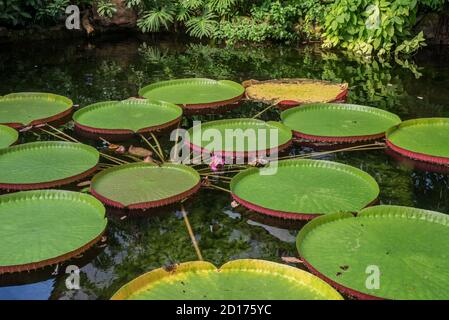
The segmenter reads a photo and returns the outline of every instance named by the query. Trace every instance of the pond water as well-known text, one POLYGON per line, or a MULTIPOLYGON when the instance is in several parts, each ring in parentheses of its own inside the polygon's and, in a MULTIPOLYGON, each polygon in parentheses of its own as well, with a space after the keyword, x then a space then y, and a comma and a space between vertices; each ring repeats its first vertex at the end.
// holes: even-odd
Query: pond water
MULTIPOLYGON (((303 77, 348 82, 350 86, 349 102, 374 106, 396 113, 403 119, 426 117, 449 117, 449 48, 428 48, 410 61, 395 61, 387 63, 357 60, 337 52, 321 52, 319 47, 311 46, 292 48, 280 46, 230 49, 166 40, 157 41, 121 38, 74 42, 40 42, 0 46, 0 94, 23 91, 47 91, 67 96, 82 107, 98 101, 129 98, 136 95, 141 86, 157 81, 186 77, 203 77, 235 80, 303 77)), ((106 245, 89 251, 82 257, 69 263, 81 267, 80 290, 66 289, 65 265, 60 266, 58 270, 46 269, 36 272, 0 277, 0 299, 108 299, 119 287, 144 272, 169 264, 197 259, 182 217, 176 205, 147 217, 121 219, 111 212, 106 245)), ((222 191, 203 190, 185 204, 189 218, 204 258, 218 266, 231 259, 244 258, 258 258, 281 262, 281 256, 296 256, 295 237, 301 226, 268 219, 240 208, 232 209, 230 195, 222 191)), ((447 174, 427 172, 425 168, 414 168, 407 163, 398 162, 383 151, 370 151, 333 154, 322 158, 349 164, 365 170, 374 176, 381 188, 380 203, 410 206, 449 213, 449 180, 447 174)), ((221 115, 189 117, 184 120, 183 127, 189 127, 193 120, 208 120, 252 116, 265 107, 261 104, 245 102, 237 110, 221 115)), ((23 142, 52 139, 28 132, 21 138, 23 142)), ((279 120, 278 111, 273 110, 263 115, 262 119, 279 120)), ((310 152, 297 146, 291 152, 310 152)), ((168 151, 172 144, 167 140, 163 144, 168 151)), ((70 123, 66 128, 68 133, 71 129, 70 123)), ((69 186, 74 190, 80 189, 75 186, 69 186)))

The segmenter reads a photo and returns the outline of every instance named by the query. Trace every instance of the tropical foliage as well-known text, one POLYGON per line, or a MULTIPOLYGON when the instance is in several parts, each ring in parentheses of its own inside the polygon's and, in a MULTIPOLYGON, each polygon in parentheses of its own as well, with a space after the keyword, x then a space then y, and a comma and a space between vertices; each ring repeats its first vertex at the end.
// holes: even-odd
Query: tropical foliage
MULTIPOLYGON (((292 43, 321 40, 324 48, 342 48, 361 56, 409 55, 424 45, 424 35, 414 30, 418 17, 429 12, 448 11, 449 0, 332 0, 328 1, 314 0, 256 0, 252 1, 234 0, 123 0, 124 5, 138 14, 137 27, 143 32, 181 32, 197 38, 207 38, 217 40, 229 45, 241 44, 249 42, 258 43, 269 41, 292 43)), ((55 22, 62 18, 67 5, 74 4, 81 6, 85 9, 94 6, 97 13, 106 18, 111 18, 117 13, 116 2, 109 0, 53 0, 49 1, 37 0, 0 0, 0 24, 14 26, 35 23, 48 23, 55 22)))

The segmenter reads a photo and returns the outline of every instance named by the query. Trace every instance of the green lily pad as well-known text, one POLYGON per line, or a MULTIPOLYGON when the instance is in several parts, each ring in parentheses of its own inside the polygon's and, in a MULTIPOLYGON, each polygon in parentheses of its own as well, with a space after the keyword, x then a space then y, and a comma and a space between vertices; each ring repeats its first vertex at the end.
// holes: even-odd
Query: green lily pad
POLYGON ((8 147, 13 144, 17 141, 19 135, 17 131, 14 129, 10 127, 2 125, 0 125, 0 149, 8 147))
POLYGON ((154 164, 141 162, 122 165, 105 170, 96 175, 92 180, 91 189, 92 194, 108 205, 120 208, 139 209, 143 209, 165 205, 177 202, 195 193, 200 188, 200 177, 197 171, 185 165, 167 163, 160 166, 154 164))
POLYGON ((109 130, 113 132, 116 130, 128 130, 135 133, 143 130, 148 131, 162 127, 178 119, 182 116, 182 109, 176 105, 160 101, 130 99, 122 101, 108 101, 93 104, 77 111, 73 116, 76 125, 93 129, 109 130))
MULTIPOLYGON (((396 151, 407 156, 421 160, 428 160, 432 161, 432 157, 444 158, 443 162, 449 163, 449 118, 428 118, 426 119, 417 119, 405 121, 399 125, 390 129, 387 133, 387 143, 396 151)), ((434 160, 438 162, 438 158, 434 160)))
POLYGON ((73 182, 94 171, 99 160, 99 153, 95 148, 83 144, 64 142, 35 142, 15 146, 0 150, 0 184, 0 188, 17 190, 43 188, 66 184, 73 182))
POLYGON ((317 218, 306 225, 300 232, 297 239, 297 247, 301 256, 310 269, 342 291, 360 298, 413 299, 449 299, 449 234, 449 216, 440 213, 413 208, 394 206, 376 206, 363 210, 355 216, 350 213, 337 213, 317 218))
POLYGON ((343 211, 357 211, 375 202, 379 194, 379 188, 376 182, 369 174, 356 168, 335 162, 315 160, 284 160, 277 162, 272 162, 268 168, 254 168, 248 169, 236 175, 232 180, 230 185, 232 194, 236 201, 257 212, 288 219, 310 219, 320 215, 343 211))
POLYGON ((65 97, 48 93, 31 93, 13 93, 0 97, 0 124, 4 124, 15 127, 21 127, 31 125, 35 125, 54 121, 59 119, 70 113, 74 102, 65 97))
POLYGON ((342 300, 340 294, 320 279, 302 270, 285 265, 268 261, 248 259, 242 259, 229 262, 225 264, 219 269, 209 262, 198 261, 184 263, 177 265, 170 270, 162 268, 151 271, 135 279, 121 288, 111 299, 117 300, 158 300, 162 299, 173 300, 317 300, 342 300))
POLYGON ((235 82, 227 80, 222 80, 218 81, 210 79, 198 78, 191 78, 189 79, 181 79, 158 82, 147 86, 139 90, 139 95, 149 99, 165 101, 183 106, 188 105, 206 105, 238 99, 244 94, 244 87, 235 82))
POLYGON ((353 140, 369 140, 370 138, 383 136, 388 129, 401 123, 401 119, 397 116, 389 112, 379 109, 365 106, 348 104, 311 104, 286 110, 281 115, 282 122, 300 136, 302 135, 313 140, 336 140, 341 139, 342 141, 353 140))
POLYGON ((265 122, 261 120, 248 118, 242 118, 238 119, 231 119, 212 121, 201 124, 201 132, 199 126, 188 129, 189 136, 185 139, 196 149, 203 149, 209 152, 222 153, 252 153, 264 151, 276 148, 281 150, 289 144, 292 138, 292 133, 290 129, 278 122, 271 121, 265 122), (264 141, 259 138, 264 137, 264 141), (217 133, 217 141, 215 139, 217 133), (271 138, 277 136, 277 138, 271 138))
POLYGON ((14 193, 0 196, 0 240, 2 244, 0 248, 0 273, 22 271, 35 269, 67 260, 86 250, 99 240, 106 227, 105 209, 101 203, 91 196, 74 192, 54 190, 40 190, 14 193))

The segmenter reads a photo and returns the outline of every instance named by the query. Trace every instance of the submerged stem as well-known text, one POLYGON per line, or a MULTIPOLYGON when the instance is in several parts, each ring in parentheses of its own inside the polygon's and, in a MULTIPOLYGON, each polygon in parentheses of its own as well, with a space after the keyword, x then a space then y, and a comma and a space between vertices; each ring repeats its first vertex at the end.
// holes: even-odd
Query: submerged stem
POLYGON ((150 133, 150 134, 155 142, 159 151, 161 156, 162 156, 161 161, 164 162, 165 162, 165 158, 164 153, 158 140, 155 135, 151 132, 150 133))
POLYGON ((267 107, 260 112, 256 114, 256 115, 252 117, 253 119, 257 118, 264 113, 270 109, 278 104, 278 102, 276 102, 272 104, 267 107))
POLYGON ((231 193, 231 191, 227 189, 214 185, 211 184, 206 187, 211 188, 227 192, 227 193, 231 193))
POLYGON ((45 133, 57 138, 58 139, 63 140, 61 141, 71 142, 71 140, 69 140, 66 138, 60 136, 54 133, 41 128, 37 128, 40 130, 44 132, 45 133))
POLYGON ((385 149, 385 145, 375 144, 369 144, 367 145, 357 146, 339 149, 335 150, 318 152, 314 152, 306 154, 300 155, 287 156, 283 157, 279 157, 277 160, 289 159, 298 158, 296 159, 307 158, 325 155, 342 152, 360 151, 371 150, 378 150, 385 149))
POLYGON ((158 151, 150 142, 144 135, 140 134, 139 134, 142 139, 152 150, 160 159, 163 163, 164 162, 164 158, 163 157, 158 151))
POLYGON ((185 206, 181 204, 181 210, 184 220, 187 229, 193 245, 199 260, 201 261, 205 261, 204 260, 194 234, 190 223, 186 212, 184 207, 185 206))
POLYGON ((46 126, 47 126, 51 129, 57 132, 73 142, 80 143, 77 139, 74 138, 60 130, 54 127, 47 123, 46 126))

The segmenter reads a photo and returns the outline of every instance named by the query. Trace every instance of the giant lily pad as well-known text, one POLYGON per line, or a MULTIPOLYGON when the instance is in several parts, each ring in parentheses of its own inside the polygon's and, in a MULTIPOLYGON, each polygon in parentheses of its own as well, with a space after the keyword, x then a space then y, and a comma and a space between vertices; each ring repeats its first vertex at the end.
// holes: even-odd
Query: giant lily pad
POLYGON ((97 103, 78 110, 74 115, 75 127, 80 130, 95 134, 120 135, 124 135, 136 133, 145 133, 154 131, 169 127, 178 123, 182 115, 182 109, 176 105, 169 103, 158 101, 152 101, 144 99, 131 99, 122 101, 109 101, 97 103))
POLYGON ((300 232, 297 239, 297 245, 299 252, 309 269, 342 291, 360 298, 413 299, 449 299, 449 234, 449 215, 413 208, 394 206, 376 206, 361 211, 356 215, 349 213, 337 213, 318 218, 307 224, 300 232))
POLYGON ((343 299, 333 288, 320 279, 306 272, 296 268, 281 264, 262 260, 243 259, 229 262, 218 269, 211 263, 199 261, 183 263, 176 266, 169 270, 162 268, 151 271, 135 279, 124 286, 111 298, 115 300, 158 300, 162 299, 173 300, 313 300, 339 300, 343 299))
POLYGON ((0 97, 0 124, 7 125, 16 128, 56 121, 70 114, 72 110, 73 102, 69 99, 65 97, 48 93, 34 93, 13 93, 0 97))
POLYGON ((281 151, 289 146, 292 138, 292 134, 290 129, 280 123, 272 121, 266 122, 257 119, 243 118, 238 119, 231 119, 212 121, 201 124, 201 126, 195 126, 188 131, 189 135, 186 140, 193 150, 200 152, 206 152, 218 154, 225 156, 248 156, 260 154, 265 155, 276 150, 281 151))
POLYGON ((307 103, 333 102, 344 101, 348 92, 348 84, 339 84, 326 81, 310 79, 280 79, 278 80, 268 80, 264 81, 250 80, 245 81, 243 84, 246 89, 246 96, 250 99, 264 102, 277 104, 281 109, 285 109, 307 103))
POLYGON ((0 149, 8 147, 16 142, 18 138, 18 132, 14 129, 10 127, 6 126, 0 125, 0 149))
POLYGON ((2 244, 0 248, 0 273, 15 272, 37 269, 64 261, 76 256, 88 249, 101 238, 106 226, 105 209, 101 203, 91 196, 75 192, 52 190, 39 190, 14 193, 0 196, 0 240, 2 244))
POLYGON ((149 99, 165 101, 182 106, 188 112, 196 112, 202 109, 207 109, 216 108, 234 103, 238 101, 243 97, 244 89, 241 85, 235 82, 227 80, 222 80, 218 81, 209 79, 199 78, 193 78, 189 79, 181 79, 158 82, 147 86, 139 90, 139 95, 149 99))
POLYGON ((89 175, 95 171, 99 160, 99 152, 94 148, 83 144, 64 142, 35 142, 33 143, 23 144, 0 150, 0 188, 5 189, 20 190, 48 188, 71 183, 89 175))
POLYGON ((93 178, 91 188, 92 194, 106 204, 112 207, 134 209, 143 209, 161 206, 177 202, 197 192, 200 186, 200 175, 193 169, 184 165, 167 163, 160 166, 154 164, 140 162, 142 163, 134 163, 118 166, 102 171, 93 178))
POLYGON ((389 112, 379 109, 365 106, 348 104, 311 104, 286 110, 281 115, 282 122, 288 127, 292 129, 294 133, 297 137, 313 141, 338 143, 373 140, 384 137, 387 130, 401 122, 399 117, 389 112))
POLYGON ((357 211, 375 202, 379 194, 379 188, 376 182, 369 174, 356 168, 335 162, 315 160, 284 160, 277 162, 272 162, 268 168, 254 168, 248 169, 236 175, 231 182, 231 191, 234 199, 249 209, 268 215, 289 219, 311 219, 320 215, 343 211, 357 211))
POLYGON ((388 146, 395 151, 405 156, 418 160, 441 164, 449 164, 449 118, 428 118, 426 119, 418 119, 405 121, 399 125, 389 129, 386 136, 388 146))

